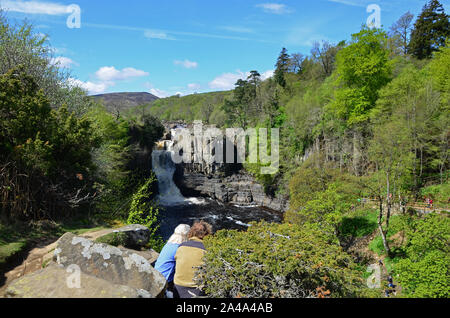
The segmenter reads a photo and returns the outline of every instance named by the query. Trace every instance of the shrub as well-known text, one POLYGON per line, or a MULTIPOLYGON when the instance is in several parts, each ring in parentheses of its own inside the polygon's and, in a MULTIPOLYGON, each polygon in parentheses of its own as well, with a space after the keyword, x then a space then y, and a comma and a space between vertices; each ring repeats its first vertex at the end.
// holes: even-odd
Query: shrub
POLYGON ((39 89, 35 80, 24 72, 23 68, 18 68, 10 71, 0 77, 0 183, 5 186, 1 188, 3 218, 20 219, 37 219, 49 216, 60 216, 84 203, 88 203, 92 198, 89 192, 92 179, 92 172, 96 169, 92 161, 91 150, 99 146, 99 141, 88 120, 83 118, 77 118, 63 106, 56 110, 51 108, 49 101, 39 89))
POLYGON ((405 250, 406 252, 406 257, 398 262, 394 268, 394 272, 399 275, 399 280, 404 290, 405 295, 412 297, 441 297, 448 298, 450 295, 450 243, 450 221, 447 216, 443 216, 436 214, 432 214, 422 219, 416 219, 407 229, 406 234, 408 239, 405 250))
POLYGON ((163 239, 156 233, 159 229, 159 222, 158 218, 159 214, 159 209, 152 200, 152 195, 151 188, 156 179, 153 174, 139 189, 133 196, 127 222, 127 224, 139 224, 147 227, 150 231, 150 237, 149 246, 156 251, 160 252, 164 244, 163 239))
POLYGON ((232 230, 223 230, 205 239, 205 245, 208 251, 205 256, 205 263, 199 270, 197 280, 208 295, 212 297, 227 298, 243 297, 254 298, 266 298, 273 297, 292 298, 315 297, 352 297, 360 295, 364 292, 363 281, 350 256, 343 252, 340 246, 335 242, 331 242, 318 230, 291 224, 269 224, 264 222, 259 224, 253 223, 247 232, 240 232, 232 230))

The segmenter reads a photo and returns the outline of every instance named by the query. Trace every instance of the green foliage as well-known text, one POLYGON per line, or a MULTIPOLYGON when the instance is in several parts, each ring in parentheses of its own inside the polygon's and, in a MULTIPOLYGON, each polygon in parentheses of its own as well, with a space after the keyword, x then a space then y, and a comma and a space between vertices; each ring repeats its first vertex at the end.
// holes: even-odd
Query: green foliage
POLYGON ((309 166, 307 162, 306 164, 297 170, 296 174, 292 177, 290 185, 291 193, 290 207, 285 216, 285 221, 300 225, 309 224, 332 236, 337 235, 345 216, 356 203, 358 198, 361 198, 362 190, 356 179, 350 175, 340 174, 338 170, 317 166, 319 167, 309 166))
POLYGON ((445 46, 445 41, 450 35, 450 26, 449 17, 445 12, 443 5, 438 0, 430 0, 424 7, 414 26, 414 28, 411 34, 411 39, 409 45, 409 52, 419 59, 430 58, 434 52, 438 50, 440 47, 445 46))
POLYGON ((418 219, 413 222, 407 230, 406 258, 400 260, 396 265, 394 270, 399 276, 405 295, 412 297, 437 297, 448 298, 450 294, 450 255, 449 245, 450 241, 450 221, 448 217, 435 214, 430 214, 423 219, 418 219))
POLYGON ((6 185, 2 190, 5 200, 3 210, 6 216, 39 218, 45 214, 54 212, 50 207, 54 204, 55 199, 60 200, 60 205, 71 205, 70 201, 76 200, 81 190, 76 195, 71 193, 73 187, 82 186, 86 187, 95 170, 95 166, 92 161, 91 150, 99 146, 100 142, 98 137, 93 131, 90 120, 83 118, 77 118, 74 114, 69 112, 64 105, 56 110, 50 109, 50 103, 33 79, 21 69, 12 70, 4 75, 0 75, 0 112, 2 116, 0 120, 0 163, 8 173, 1 174, 2 183, 6 185), (48 189, 41 192, 31 189, 38 186, 39 179, 46 180, 48 189), (20 175, 16 180, 13 175, 20 175), (21 189, 29 189, 28 192, 21 189), (17 204, 20 199, 21 203, 17 204))
POLYGON ((226 230, 220 231, 205 240, 205 245, 208 251, 205 256, 205 264, 198 273, 198 280, 208 295, 212 297, 248 297, 252 298, 291 297, 354 297, 361 296, 365 289, 363 282, 350 256, 344 253, 338 244, 330 243, 318 230, 289 224, 274 225, 263 223, 255 224, 246 232, 230 231, 226 230))
POLYGON ((174 121, 179 120, 188 122, 192 122, 195 120, 201 120, 206 123, 215 124, 222 126, 227 116, 221 109, 222 106, 226 97, 230 96, 233 92, 212 92, 214 93, 196 94, 181 97, 179 96, 174 96, 167 98, 157 100, 152 103, 148 112, 162 120, 174 121))
POLYGON ((102 243, 114 246, 116 247, 121 246, 127 246, 127 242, 128 238, 126 233, 122 232, 117 232, 119 233, 111 233, 103 236, 97 239, 96 240, 97 243, 102 243))
POLYGON ((285 75, 288 71, 289 70, 290 58, 288 54, 287 53, 287 49, 283 48, 279 56, 276 64, 276 68, 275 72, 274 77, 275 82, 282 87, 286 87, 286 82, 285 75))
POLYGON ((369 243, 369 249, 374 252, 378 255, 382 255, 386 253, 386 251, 383 244, 382 237, 378 235, 369 243))
POLYGON ((329 106, 329 110, 339 118, 346 120, 349 126, 363 122, 368 120, 369 111, 373 108, 378 97, 378 90, 388 83, 391 78, 391 64, 389 61, 389 52, 387 48, 387 36, 384 31, 377 29, 368 29, 364 28, 358 33, 353 35, 351 44, 339 51, 337 55, 337 65, 336 69, 338 76, 336 84, 340 87, 336 92, 335 99, 329 106))
POLYGON ((434 57, 427 67, 432 79, 435 89, 441 93, 441 103, 448 111, 450 99, 450 38, 446 43, 445 47, 443 47, 438 51, 434 55, 434 57))
POLYGON ((433 203, 434 205, 438 207, 440 206, 444 207, 448 205, 448 201, 450 196, 450 184, 448 181, 447 183, 440 185, 429 186, 421 189, 421 193, 420 191, 422 197, 432 198, 434 202, 433 203))
POLYGON ((3 12, 0 12, 0 74, 4 74, 11 70, 22 66, 25 73, 30 76, 35 80, 36 84, 42 91, 52 108, 58 108, 63 105, 67 105, 69 112, 74 113, 78 116, 85 114, 93 104, 93 101, 87 96, 84 90, 74 85, 68 70, 62 67, 54 62, 54 50, 49 44, 48 37, 36 31, 32 25, 25 21, 19 24, 14 24, 7 19, 3 12))
POLYGON ((164 243, 161 237, 157 233, 159 229, 159 209, 151 199, 152 197, 151 186, 156 180, 154 176, 153 176, 144 183, 132 197, 131 204, 127 221, 127 224, 139 224, 147 227, 150 231, 150 237, 149 246, 158 252, 163 248, 164 243))
POLYGON ((359 210, 347 216, 343 217, 342 221, 339 227, 339 232, 342 237, 347 237, 360 238, 372 234, 377 228, 377 219, 378 215, 377 211, 369 210, 359 210))

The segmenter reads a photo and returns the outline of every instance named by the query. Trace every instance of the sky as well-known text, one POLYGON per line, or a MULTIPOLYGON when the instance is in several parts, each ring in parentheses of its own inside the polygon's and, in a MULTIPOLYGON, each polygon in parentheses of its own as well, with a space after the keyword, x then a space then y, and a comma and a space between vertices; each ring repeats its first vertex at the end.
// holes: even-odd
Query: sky
MULTIPOLYGON (((254 0, 132 0, 122 1, 100 0, 0 0, 0 4, 9 19, 18 23, 25 19, 34 25, 36 32, 47 35, 49 43, 54 49, 54 62, 70 71, 72 82, 84 88, 91 94, 118 92, 148 92, 161 97, 232 89, 238 79, 245 78, 251 70, 258 70, 264 79, 272 76, 277 57, 284 46, 290 54, 299 52, 308 55, 314 42, 325 40, 335 43, 350 39, 352 34, 358 32, 373 12, 368 12, 367 7, 372 4, 379 5, 381 24, 386 30, 408 10, 417 16, 427 1, 423 0, 254 0)), ((446 12, 450 12, 450 0, 441 0, 446 12)))

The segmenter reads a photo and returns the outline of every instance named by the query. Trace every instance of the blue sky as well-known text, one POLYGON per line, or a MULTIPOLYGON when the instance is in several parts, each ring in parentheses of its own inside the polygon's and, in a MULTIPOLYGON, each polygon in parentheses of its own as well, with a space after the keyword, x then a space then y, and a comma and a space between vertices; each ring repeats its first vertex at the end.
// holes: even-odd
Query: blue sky
MULTIPOLYGON (((236 81, 252 70, 257 70, 265 77, 270 76, 281 48, 286 47, 290 53, 301 52, 308 55, 314 41, 326 40, 337 43, 342 40, 347 40, 365 24, 370 14, 366 9, 369 4, 377 4, 381 9, 381 23, 386 29, 408 10, 416 15, 420 12, 426 0, 283 0, 277 1, 265 0, 170 0, 164 1, 142 0, 113 1, 109 0, 22 0, 0 0, 0 6, 7 9, 7 16, 14 21, 26 19, 34 24, 38 32, 48 35, 51 46, 55 48, 55 60, 69 69, 74 82, 88 90, 90 94, 113 92, 150 92, 162 98, 179 93, 186 94, 231 89, 236 81), (67 28, 66 21, 69 15, 66 7, 71 4, 77 4, 81 9, 81 28, 67 28)), ((449 0, 441 0, 447 12, 450 11, 449 0)))

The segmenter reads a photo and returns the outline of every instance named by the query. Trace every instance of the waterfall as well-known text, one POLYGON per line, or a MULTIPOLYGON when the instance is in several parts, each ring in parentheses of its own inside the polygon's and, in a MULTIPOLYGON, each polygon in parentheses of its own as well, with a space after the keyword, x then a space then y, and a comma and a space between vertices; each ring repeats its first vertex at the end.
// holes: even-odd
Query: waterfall
POLYGON ((175 165, 172 160, 170 151, 162 150, 153 150, 152 157, 152 163, 153 171, 157 177, 158 181, 159 193, 159 201, 164 205, 178 205, 186 203, 186 199, 182 195, 180 191, 173 181, 174 174, 176 170, 175 165))

